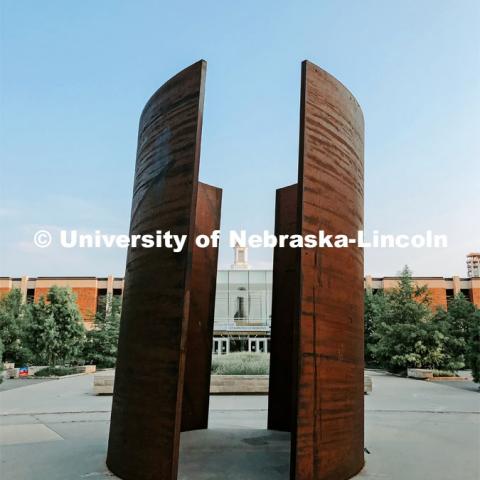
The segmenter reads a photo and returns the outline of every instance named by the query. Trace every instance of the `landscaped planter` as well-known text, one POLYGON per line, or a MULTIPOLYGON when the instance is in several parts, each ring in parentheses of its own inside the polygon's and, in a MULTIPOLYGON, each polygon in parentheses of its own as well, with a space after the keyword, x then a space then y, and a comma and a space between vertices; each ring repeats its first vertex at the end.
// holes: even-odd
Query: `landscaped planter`
POLYGON ((365 375, 364 376, 364 394, 372 393, 373 387, 372 377, 365 375))
MULTIPOLYGON (((211 375, 210 394, 268 394, 268 375, 211 375)), ((97 372, 94 376, 93 389, 96 395, 109 395, 113 394, 113 389, 115 374, 114 370, 97 372)))
POLYGON ((96 371, 96 365, 83 365, 85 366, 80 366, 76 367, 78 373, 95 373, 96 371))
POLYGON ((28 369, 28 376, 34 376, 36 372, 37 372, 45 368, 47 368, 47 366, 29 366, 28 369))
POLYGON ((212 394, 268 394, 269 379, 269 375, 211 375, 210 392, 212 394))
POLYGON ((429 379, 433 379, 434 375, 433 374, 433 370, 429 369, 411 368, 407 369, 407 376, 410 378, 420 379, 424 380, 429 379))
POLYGON ((466 377, 454 376, 434 376, 434 377, 426 379, 426 381, 432 382, 436 382, 436 381, 440 382, 445 381, 466 381, 470 380, 466 377))
POLYGON ((115 375, 115 370, 111 369, 113 370, 108 370, 96 372, 94 376, 93 389, 95 395, 113 395, 113 390, 115 375))
POLYGON ((8 368, 6 371, 5 377, 9 379, 19 378, 19 368, 14 368, 8 368))
MULTIPOLYGON (((210 393, 214 395, 217 394, 237 394, 264 395, 268 394, 269 380, 269 375, 212 375, 210 385, 210 393)), ((94 376, 93 387, 94 394, 99 395, 112 395, 115 375, 115 369, 97 372, 94 376)), ((364 394, 372 393, 372 378, 368 376, 364 376, 364 394)))

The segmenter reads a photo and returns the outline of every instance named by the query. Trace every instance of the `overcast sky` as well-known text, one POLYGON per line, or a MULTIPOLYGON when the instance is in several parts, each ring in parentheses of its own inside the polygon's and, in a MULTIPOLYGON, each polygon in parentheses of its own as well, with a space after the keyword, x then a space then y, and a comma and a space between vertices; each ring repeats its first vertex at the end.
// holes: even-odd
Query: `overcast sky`
MULTIPOLYGON (((389 233, 422 233, 427 230, 448 235, 448 249, 366 250, 365 272, 377 276, 395 274, 408 263, 416 275, 466 275, 465 254, 480 250, 480 29, 480 3, 475 0, 380 1, 376 0, 198 2, 91 0, 1 1, 1 137, 0 276, 124 275, 125 250, 66 250, 54 245, 41 251, 32 244, 33 233, 41 227, 53 231, 75 228, 83 232, 127 233, 128 229, 139 114, 151 94, 174 73, 203 57, 208 63, 200 180, 223 188, 222 230, 246 228, 250 233, 273 230, 275 189, 297 181, 300 68, 301 61, 307 58, 336 76, 353 92, 363 109, 366 126, 365 230, 389 233)), ((250 250, 251 264, 258 268, 271 266, 272 250, 250 250)), ((220 249, 220 266, 227 267, 234 257, 227 246, 220 249)))

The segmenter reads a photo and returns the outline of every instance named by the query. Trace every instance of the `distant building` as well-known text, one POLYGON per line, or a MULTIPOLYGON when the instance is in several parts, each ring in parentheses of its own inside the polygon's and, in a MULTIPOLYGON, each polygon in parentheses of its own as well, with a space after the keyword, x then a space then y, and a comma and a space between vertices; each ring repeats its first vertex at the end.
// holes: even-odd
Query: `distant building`
MULTIPOLYGON (((247 249, 237 246, 234 250, 234 262, 229 270, 218 270, 217 277, 215 307, 213 353, 218 354, 240 351, 268 352, 270 348, 270 335, 272 292, 272 271, 250 269, 247 256, 247 249)), ((93 277, 56 277, 18 278, 0 277, 0 295, 14 288, 20 288, 25 302, 35 302, 54 285, 71 287, 77 298, 78 306, 84 320, 86 328, 92 328, 94 314, 101 308, 105 308, 105 298, 109 295, 120 297, 123 293, 124 283, 123 278, 110 276, 101 278, 93 277)), ((479 254, 470 254, 467 258, 469 278, 451 277, 414 277, 414 281, 419 285, 426 285, 432 300, 432 308, 439 306, 447 308, 449 299, 462 292, 467 299, 480 308, 480 295, 479 254)), ((365 289, 370 289, 374 292, 391 289, 397 285, 399 277, 374 277, 367 275, 364 282, 365 289)))
POLYGON ((272 270, 219 270, 217 274, 214 326, 214 342, 213 349, 214 353, 227 353, 235 351, 244 351, 265 352, 269 351, 269 343, 271 318, 272 270))
POLYGON ((473 277, 480 277, 480 253, 471 253, 467 255, 467 273, 468 277, 472 278, 473 277))
POLYGON ((246 270, 250 269, 248 262, 248 247, 241 247, 240 245, 236 244, 234 248, 234 262, 231 266, 231 270, 246 270))
POLYGON ((24 277, 18 278, 0 277, 0 296, 14 288, 20 289, 25 302, 30 303, 37 302, 42 296, 46 295, 50 287, 54 285, 65 287, 70 287, 77 297, 77 303, 87 329, 93 325, 93 317, 99 308, 104 307, 107 295, 121 297, 123 292, 124 282, 123 277, 113 277, 113 276, 97 278, 97 277, 24 277))
MULTIPOLYGON (((447 308, 449 300, 459 293, 461 293, 471 302, 480 308, 480 278, 461 278, 457 276, 447 278, 441 277, 412 277, 416 284, 420 286, 426 285, 432 302, 432 308, 440 307, 447 308)), ((387 290, 395 287, 398 282, 398 277, 374 277, 366 275, 364 284, 366 288, 372 289, 374 293, 380 290, 387 290)))

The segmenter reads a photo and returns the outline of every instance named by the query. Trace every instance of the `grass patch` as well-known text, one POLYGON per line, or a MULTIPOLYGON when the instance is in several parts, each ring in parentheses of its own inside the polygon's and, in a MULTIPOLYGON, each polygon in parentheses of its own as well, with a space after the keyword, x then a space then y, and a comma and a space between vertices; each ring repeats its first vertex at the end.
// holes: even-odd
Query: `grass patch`
POLYGON ((77 369, 74 367, 46 367, 35 372, 34 376, 40 377, 57 376, 63 376, 77 373, 77 369))
POLYGON ((240 352, 238 353, 232 353, 224 355, 214 355, 212 361, 212 374, 219 375, 269 375, 269 354, 257 353, 240 352))

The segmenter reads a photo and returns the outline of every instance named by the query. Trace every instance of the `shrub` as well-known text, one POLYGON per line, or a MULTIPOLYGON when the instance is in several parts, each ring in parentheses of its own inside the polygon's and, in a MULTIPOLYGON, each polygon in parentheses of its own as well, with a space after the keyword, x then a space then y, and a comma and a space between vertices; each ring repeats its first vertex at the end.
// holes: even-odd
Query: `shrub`
POLYGON ((215 355, 212 360, 212 374, 223 375, 268 375, 269 371, 269 354, 240 352, 238 353, 232 353, 224 355, 215 355))
POLYGON ((60 376, 63 376, 73 374, 77 372, 77 369, 74 367, 54 366, 50 366, 52 367, 47 367, 39 370, 33 375, 37 377, 60 376))

